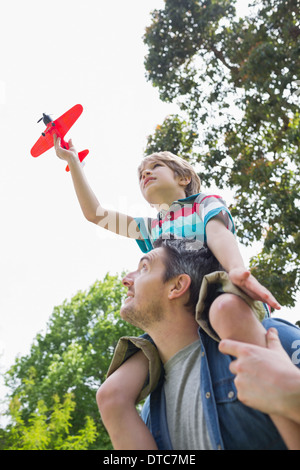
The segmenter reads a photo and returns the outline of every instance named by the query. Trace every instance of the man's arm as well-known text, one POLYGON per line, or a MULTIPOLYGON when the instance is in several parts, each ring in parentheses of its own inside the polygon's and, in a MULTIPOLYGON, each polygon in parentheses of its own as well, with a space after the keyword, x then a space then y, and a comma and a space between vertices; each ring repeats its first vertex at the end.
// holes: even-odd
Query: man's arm
POLYGON ((300 371, 293 363, 290 358, 281 345, 276 329, 270 328, 266 335, 267 349, 257 346, 238 342, 231 340, 222 340, 219 345, 219 348, 222 353, 238 358, 230 363, 230 371, 236 375, 235 382, 238 393, 238 398, 246 405, 254 408, 268 414, 279 415, 294 421, 300 425, 300 371))
POLYGON ((97 393, 97 403, 104 424, 109 434, 112 443, 115 450, 156 450, 157 446, 153 437, 146 425, 142 420, 135 407, 138 396, 144 384, 148 374, 149 368, 149 362, 143 352, 139 351, 124 362, 116 371, 111 374, 101 386, 97 393))
POLYGON ((111 210, 104 209, 100 204, 89 184, 83 171, 79 161, 78 154, 71 140, 68 142, 69 146, 69 150, 63 149, 60 145, 60 139, 54 135, 54 146, 57 156, 67 162, 69 166, 76 194, 83 213, 87 220, 101 227, 111 231, 117 234, 131 238, 142 239, 139 229, 133 217, 111 210))
POLYGON ((208 221, 206 226, 207 244, 210 249, 223 267, 228 273, 231 281, 249 295, 251 298, 265 302, 275 309, 280 309, 280 305, 271 293, 255 279, 255 277, 246 269, 235 238, 233 234, 227 229, 222 221, 215 218, 208 221))

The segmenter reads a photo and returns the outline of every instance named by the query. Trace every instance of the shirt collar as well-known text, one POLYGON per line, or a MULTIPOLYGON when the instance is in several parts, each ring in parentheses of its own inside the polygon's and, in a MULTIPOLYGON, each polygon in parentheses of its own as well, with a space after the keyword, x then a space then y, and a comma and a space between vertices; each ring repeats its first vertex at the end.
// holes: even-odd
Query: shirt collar
POLYGON ((176 205, 177 204, 182 205, 186 204, 186 203, 194 200, 200 193, 197 193, 186 198, 180 199, 176 200, 178 201, 173 201, 169 208, 170 209, 162 209, 157 215, 158 218, 162 218, 171 210, 172 206, 176 205))

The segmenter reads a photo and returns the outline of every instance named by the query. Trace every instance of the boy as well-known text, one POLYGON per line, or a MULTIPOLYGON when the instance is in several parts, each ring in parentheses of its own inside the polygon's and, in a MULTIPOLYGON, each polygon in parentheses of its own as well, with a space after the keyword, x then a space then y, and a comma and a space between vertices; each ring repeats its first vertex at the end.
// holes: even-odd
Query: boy
POLYGON ((54 134, 54 144, 56 153, 58 157, 68 162, 76 194, 85 218, 100 227, 113 231, 117 234, 135 239, 144 253, 153 248, 153 241, 164 234, 167 239, 170 233, 176 238, 184 238, 197 239, 198 247, 206 243, 225 270, 229 273, 230 278, 233 283, 243 289, 249 296, 262 301, 276 309, 280 309, 279 304, 269 291, 260 284, 245 268, 234 234, 234 226, 230 213, 222 199, 218 196, 210 196, 200 193, 200 180, 193 167, 184 160, 168 152, 162 152, 145 158, 138 169, 141 191, 145 199, 159 211, 158 219, 141 219, 103 208, 88 183, 79 161, 77 152, 70 139, 69 144, 69 150, 61 149, 60 141, 54 134))
MULTIPOLYGON (((60 140, 54 136, 54 143, 57 156, 68 163, 77 197, 84 215, 88 220, 106 229, 112 230, 118 234, 136 239, 143 252, 152 250, 154 240, 161 236, 196 239, 199 248, 205 242, 229 276, 230 280, 252 298, 265 302, 275 309, 280 309, 279 305, 270 292, 261 285, 245 268, 234 234, 234 227, 230 213, 220 196, 210 196, 200 193, 200 180, 193 167, 182 159, 168 152, 162 152, 145 158, 139 168, 140 189, 145 199, 159 211, 157 219, 135 219, 130 216, 102 208, 88 183, 79 163, 77 152, 70 139, 69 150, 61 149, 60 140)), ((266 314, 262 303, 259 307, 256 317, 251 309, 239 296, 228 294, 216 298, 209 311, 209 319, 204 318, 203 323, 208 325, 209 331, 215 333, 217 338, 226 339, 233 339, 266 347, 265 330, 260 322, 266 314)), ((134 388, 134 384, 140 384, 141 377, 136 376, 135 371, 141 369, 135 365, 131 367, 137 358, 127 361, 118 372, 120 392, 129 388, 132 396, 138 397, 140 385, 134 388)))

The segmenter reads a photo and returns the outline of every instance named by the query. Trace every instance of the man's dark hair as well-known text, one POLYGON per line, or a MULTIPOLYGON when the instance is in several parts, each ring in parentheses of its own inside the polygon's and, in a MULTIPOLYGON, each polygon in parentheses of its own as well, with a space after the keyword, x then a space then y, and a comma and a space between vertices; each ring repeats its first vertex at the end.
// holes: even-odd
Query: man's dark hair
POLYGON ((197 249, 197 241, 185 239, 164 239, 160 238, 154 242, 154 248, 163 247, 166 253, 165 262, 165 271, 163 281, 166 282, 183 273, 189 275, 191 279, 190 294, 189 300, 186 306, 191 307, 194 311, 198 301, 199 293, 202 280, 205 275, 215 271, 224 271, 223 268, 207 246, 203 246, 197 249))

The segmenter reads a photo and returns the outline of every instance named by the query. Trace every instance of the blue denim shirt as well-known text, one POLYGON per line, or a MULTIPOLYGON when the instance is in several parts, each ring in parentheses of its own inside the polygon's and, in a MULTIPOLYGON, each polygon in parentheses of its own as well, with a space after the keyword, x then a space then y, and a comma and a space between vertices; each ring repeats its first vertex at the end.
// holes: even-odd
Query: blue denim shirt
MULTIPOLYGON (((217 342, 210 337, 200 328, 199 335, 201 346, 201 356, 200 385, 202 402, 209 434, 214 449, 239 450, 284 450, 286 447, 277 430, 268 416, 241 403, 237 398, 237 393, 234 381, 234 376, 229 370, 229 365, 232 359, 230 356, 220 353, 217 342)), ((141 416, 153 435, 159 450, 172 450, 172 445, 169 434, 166 416, 166 406, 163 388, 163 373, 158 385, 145 402, 141 416)), ((266 318, 263 322, 266 329, 273 327, 277 329, 282 345, 291 358, 294 352, 293 343, 300 338, 300 328, 280 319, 266 318)))

